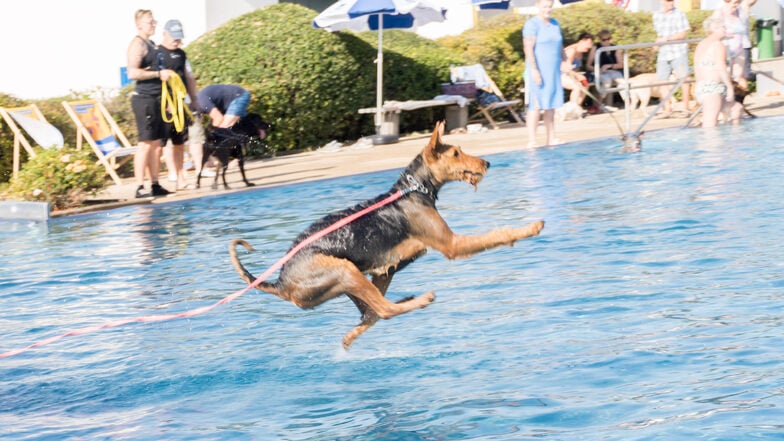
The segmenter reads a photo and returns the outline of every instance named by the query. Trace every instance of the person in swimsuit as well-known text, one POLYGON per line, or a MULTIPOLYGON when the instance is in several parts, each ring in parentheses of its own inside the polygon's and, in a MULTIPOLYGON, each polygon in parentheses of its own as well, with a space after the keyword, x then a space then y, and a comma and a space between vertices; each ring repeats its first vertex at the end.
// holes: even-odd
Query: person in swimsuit
POLYGON ((742 106, 734 100, 733 89, 728 70, 726 49, 722 41, 726 34, 726 29, 722 17, 711 16, 702 23, 707 35, 697 46, 694 55, 694 69, 696 81, 695 91, 698 101, 702 106, 702 126, 707 128, 717 126, 719 114, 724 112, 728 120, 734 123, 739 122, 742 106))
POLYGON ((757 0, 724 0, 723 4, 713 11, 713 16, 723 18, 726 30, 726 35, 723 41, 730 60, 730 74, 733 81, 737 82, 742 89, 747 90, 748 86, 747 81, 750 74, 750 52, 752 45, 749 36, 749 26, 750 8, 757 0))
POLYGON ((592 48, 594 43, 593 36, 589 33, 583 33, 579 35, 577 42, 566 47, 564 50, 566 57, 561 68, 561 81, 564 89, 570 90, 570 102, 581 108, 586 95, 585 91, 589 86, 587 78, 584 72, 582 72, 583 62, 583 58, 592 48))

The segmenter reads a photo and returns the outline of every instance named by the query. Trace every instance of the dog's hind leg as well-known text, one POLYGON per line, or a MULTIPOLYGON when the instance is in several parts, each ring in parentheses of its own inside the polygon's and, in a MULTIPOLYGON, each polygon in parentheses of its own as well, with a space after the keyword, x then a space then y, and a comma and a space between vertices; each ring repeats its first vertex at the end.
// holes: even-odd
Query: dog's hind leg
MULTIPOLYGON (((361 314, 361 322, 351 331, 344 336, 342 342, 343 348, 347 350, 356 338, 357 338, 375 324, 379 319, 378 315, 361 300, 349 294, 349 297, 357 307, 361 314)), ((388 275, 372 276, 372 284, 377 288, 382 295, 385 295, 388 288, 391 282, 393 274, 388 275)), ((407 298, 400 301, 406 301, 411 300, 411 298, 407 298)))
POLYGON ((282 287, 282 294, 287 296, 298 306, 304 309, 313 308, 331 299, 343 294, 351 295, 362 301, 382 319, 386 319, 421 308, 425 307, 434 301, 435 295, 430 292, 401 303, 394 303, 385 298, 380 290, 358 270, 356 266, 348 260, 332 256, 316 254, 312 256, 292 260, 287 263, 285 281, 282 287))
MULTIPOLYGON (((361 322, 351 331, 345 335, 342 342, 344 349, 348 349, 355 339, 357 338, 375 324, 380 317, 362 301, 353 296, 348 295, 360 311, 361 315, 361 322)), ((376 275, 372 276, 372 283, 384 297, 395 273, 403 269, 409 264, 426 253, 428 249, 424 248, 413 254, 411 258, 400 262, 396 268, 390 268, 386 274, 376 275)), ((413 297, 407 297, 398 301, 397 303, 403 303, 413 299, 413 297)))
POLYGON ((347 350, 356 338, 357 338, 375 324, 379 319, 378 315, 361 300, 353 296, 349 295, 349 297, 361 312, 361 322, 343 337, 342 342, 343 348, 347 350))
MULTIPOLYGON (((221 170, 224 174, 225 172, 225 168, 223 168, 217 170, 214 177, 213 182, 211 186, 212 189, 215 190, 218 188, 218 181, 220 174, 221 176, 221 170)), ((225 176, 224 178, 224 184, 225 182, 225 176)))

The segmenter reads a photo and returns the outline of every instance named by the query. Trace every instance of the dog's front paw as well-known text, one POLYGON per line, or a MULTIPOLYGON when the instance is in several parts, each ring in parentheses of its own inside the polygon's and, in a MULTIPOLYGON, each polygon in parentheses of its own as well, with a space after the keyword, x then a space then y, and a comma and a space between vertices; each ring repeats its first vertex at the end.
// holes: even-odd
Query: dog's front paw
POLYGON ((255 184, 250 182, 245 182, 246 186, 250 187, 255 186, 255 184))
POLYGON ((544 227, 546 223, 542 220, 538 220, 540 221, 533 222, 528 225, 523 229, 525 232, 521 239, 524 238, 535 236, 539 235, 541 231, 544 227))
POLYGON ((535 236, 539 235, 545 224, 543 220, 538 220, 540 221, 533 222, 522 228, 513 229, 512 238, 507 245, 513 246, 516 241, 535 236))

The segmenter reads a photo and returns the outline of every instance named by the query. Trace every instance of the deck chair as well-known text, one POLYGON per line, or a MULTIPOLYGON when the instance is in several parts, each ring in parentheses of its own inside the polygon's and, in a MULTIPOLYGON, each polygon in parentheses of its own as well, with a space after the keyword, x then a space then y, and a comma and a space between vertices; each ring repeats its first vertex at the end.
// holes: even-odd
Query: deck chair
POLYGON ((488 76, 484 68, 481 64, 475 64, 466 66, 454 66, 450 68, 450 75, 453 83, 458 82, 472 81, 475 82, 477 89, 492 93, 498 96, 501 100, 485 106, 476 101, 478 111, 468 119, 471 120, 477 120, 480 116, 490 124, 495 130, 500 127, 493 117, 493 113, 499 113, 500 111, 509 112, 516 122, 523 126, 524 122, 520 117, 515 106, 521 103, 521 99, 506 100, 494 81, 488 76))
POLYGON ((12 176, 16 179, 20 166, 20 147, 24 147, 31 158, 36 156, 35 151, 24 133, 31 137, 36 144, 43 148, 49 148, 53 147, 62 148, 64 144, 63 136, 59 129, 47 122, 40 110, 35 104, 11 108, 0 108, 0 114, 12 130, 14 137, 13 163, 12 176))
POLYGON ((111 116, 103 104, 95 100, 82 100, 80 101, 63 101, 62 104, 77 128, 76 148, 80 149, 84 140, 90 145, 101 164, 105 167, 107 173, 117 185, 121 185, 122 181, 116 172, 118 168, 133 158, 138 147, 132 146, 115 121, 111 116))

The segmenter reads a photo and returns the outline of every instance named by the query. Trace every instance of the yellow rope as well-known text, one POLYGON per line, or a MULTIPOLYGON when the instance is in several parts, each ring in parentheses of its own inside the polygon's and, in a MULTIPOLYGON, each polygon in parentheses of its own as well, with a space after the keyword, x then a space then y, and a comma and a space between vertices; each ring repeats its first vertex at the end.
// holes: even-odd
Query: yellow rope
POLYGON ((187 95, 187 89, 180 76, 173 72, 168 80, 162 82, 161 114, 164 122, 173 123, 176 131, 181 132, 185 129, 186 123, 186 113, 193 121, 195 119, 189 108, 185 104, 185 98, 187 95), (171 111, 171 117, 167 116, 169 108, 171 111))

